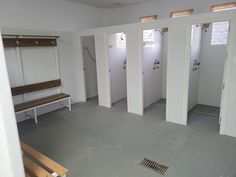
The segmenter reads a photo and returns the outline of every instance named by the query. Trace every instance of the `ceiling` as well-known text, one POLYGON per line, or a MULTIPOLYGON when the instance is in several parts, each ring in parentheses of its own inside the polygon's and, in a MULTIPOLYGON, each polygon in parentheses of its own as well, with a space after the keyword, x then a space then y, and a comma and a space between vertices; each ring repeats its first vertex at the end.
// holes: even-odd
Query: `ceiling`
POLYGON ((151 0, 68 0, 66 1, 71 1, 80 3, 101 8, 115 8, 122 7, 130 5, 134 5, 140 3, 148 2, 149 1, 153 1, 151 0))

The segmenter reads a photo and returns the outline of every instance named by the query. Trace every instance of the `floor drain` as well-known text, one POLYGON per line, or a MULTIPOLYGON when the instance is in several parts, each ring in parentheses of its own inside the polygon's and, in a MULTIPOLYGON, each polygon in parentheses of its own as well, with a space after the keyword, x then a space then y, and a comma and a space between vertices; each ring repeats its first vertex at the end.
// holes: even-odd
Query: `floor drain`
POLYGON ((158 163, 154 161, 147 159, 143 158, 145 159, 143 161, 139 163, 139 165, 153 170, 156 172, 160 173, 160 174, 164 175, 167 170, 169 167, 166 166, 158 163))

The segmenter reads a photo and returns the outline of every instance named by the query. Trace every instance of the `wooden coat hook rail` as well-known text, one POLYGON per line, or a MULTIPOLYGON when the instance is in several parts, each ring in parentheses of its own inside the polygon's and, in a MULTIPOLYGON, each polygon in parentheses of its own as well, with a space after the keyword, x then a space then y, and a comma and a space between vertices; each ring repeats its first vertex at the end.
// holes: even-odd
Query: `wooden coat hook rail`
POLYGON ((58 36, 37 36, 23 35, 19 36, 13 35, 3 35, 3 44, 5 48, 14 47, 44 47, 57 46, 57 42, 56 38, 58 38, 58 36))

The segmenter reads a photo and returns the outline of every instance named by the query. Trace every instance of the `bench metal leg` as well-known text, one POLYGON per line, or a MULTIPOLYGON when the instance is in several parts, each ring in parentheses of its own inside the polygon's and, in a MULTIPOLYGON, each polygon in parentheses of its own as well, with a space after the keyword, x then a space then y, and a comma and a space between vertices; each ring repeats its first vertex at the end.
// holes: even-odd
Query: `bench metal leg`
POLYGON ((69 97, 68 102, 69 111, 71 111, 71 99, 69 97))
POLYGON ((37 116, 36 108, 34 108, 34 114, 35 124, 37 124, 38 123, 37 116))

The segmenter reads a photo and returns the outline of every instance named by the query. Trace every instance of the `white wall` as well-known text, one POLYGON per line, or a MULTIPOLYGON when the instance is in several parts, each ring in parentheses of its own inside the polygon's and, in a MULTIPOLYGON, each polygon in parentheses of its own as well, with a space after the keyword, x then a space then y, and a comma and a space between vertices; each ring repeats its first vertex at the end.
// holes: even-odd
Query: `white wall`
POLYGON ((167 52, 168 46, 168 32, 164 32, 163 34, 162 45, 162 58, 161 62, 162 72, 162 98, 166 99, 166 92, 167 76, 167 54, 168 50, 167 52))
MULTIPOLYGON (((103 13, 101 9, 64 0, 39 0, 41 1, 33 0, 8 0, 10 1, 0 0, 1 4, 0 9, 0 25, 3 30, 3 34, 18 34, 53 35, 57 35, 61 36, 58 42, 58 51, 62 84, 62 91, 70 94, 73 102, 85 101, 84 88, 80 81, 83 79, 83 70, 79 70, 79 67, 84 63, 79 60, 81 51, 78 51, 79 44, 77 34, 72 31, 96 27, 102 24, 103 20, 102 15, 103 13), (62 33, 61 31, 71 31, 62 33)), ((14 81, 14 84, 19 84, 23 81, 19 78, 20 74, 16 69, 14 73, 11 71, 10 78, 15 77, 17 81, 14 81)), ((54 106, 49 106, 39 110, 39 114, 46 112, 55 108, 54 106)), ((7 58, 11 58, 15 55, 15 51, 13 50, 6 53, 7 58)), ((15 99, 17 103, 22 101, 21 95, 15 99)), ((30 55, 34 53, 31 49, 27 54, 25 51, 23 55, 30 55)), ((46 53, 41 53, 39 56, 46 59, 46 53)), ((25 71, 26 77, 30 77, 28 71, 25 71)), ((14 60, 7 62, 13 64, 14 60)), ((19 63, 11 67, 17 66, 19 63)), ((34 82, 38 82, 37 78, 34 82)), ((31 80, 32 82, 32 78, 27 78, 31 80)), ((55 69, 53 66, 52 71, 55 69)), ((38 59, 35 56, 34 59, 38 59)), ((34 97, 35 95, 30 97, 34 97)))
POLYGON ((211 5, 219 3, 229 2, 231 0, 210 0, 206 1, 204 0, 178 0, 172 1, 174 0, 154 0, 156 1, 152 1, 132 6, 123 7, 115 9, 108 9, 104 11, 104 19, 106 19, 106 25, 117 25, 131 23, 139 22, 139 17, 147 15, 154 15, 154 14, 158 15, 158 19, 169 18, 171 10, 172 11, 193 8, 194 8, 194 10, 193 14, 205 13, 210 12, 211 5))
POLYGON ((83 54, 84 70, 85 74, 86 90, 86 96, 87 98, 91 98, 96 96, 98 95, 97 82, 97 78, 96 61, 95 44, 95 40, 94 36, 87 36, 81 38, 83 54))
MULTIPOLYGON (((60 32, 56 31, 36 30, 22 29, 8 28, 4 28, 3 31, 4 33, 42 35, 56 35, 61 36, 58 40, 58 44, 57 51, 59 67, 59 77, 56 70, 55 57, 56 54, 53 48, 48 47, 44 48, 20 48, 20 57, 23 61, 23 66, 24 68, 22 73, 20 72, 19 59, 16 53, 16 49, 6 49, 6 56, 8 67, 9 76, 11 81, 12 86, 18 86, 23 83, 22 78, 23 74, 26 80, 26 84, 39 82, 54 79, 60 78, 62 82, 61 91, 67 93, 71 95, 72 102, 75 103, 85 99, 84 98, 81 92, 83 91, 83 86, 80 81, 82 80, 83 70, 79 70, 79 67, 83 64, 79 58, 80 51, 78 50, 79 46, 78 38, 77 37, 77 33, 73 32, 60 32)), ((47 90, 26 94, 25 101, 40 97, 59 92, 59 89, 50 89, 47 90)), ((38 109, 38 113, 41 114, 53 110, 59 106, 61 106, 57 104, 38 109)), ((18 96, 14 98, 14 102, 17 103, 22 102, 22 96, 18 96)), ((22 118, 21 114, 17 120, 21 120, 25 119, 24 113, 22 118)))
POLYGON ((215 106, 219 107, 221 102, 222 87, 224 68, 226 53, 226 45, 211 45, 211 37, 212 25, 210 25, 210 26, 207 30, 207 32, 203 31, 202 41, 201 48, 201 53, 200 60, 201 64, 200 67, 199 86, 198 103, 208 105, 215 106))
POLYGON ((236 49, 235 51, 236 45, 236 32, 235 34, 236 28, 236 15, 234 15, 231 21, 231 25, 229 35, 229 39, 227 49, 228 56, 227 57, 227 61, 226 59, 225 64, 224 79, 225 87, 222 94, 221 105, 222 105, 220 115, 221 122, 221 126, 220 133, 223 134, 236 137, 236 126, 235 128, 236 121, 235 117, 236 113, 235 105, 236 95, 236 91, 235 93, 236 87, 236 49))
POLYGON ((126 74, 126 63, 125 65, 126 59, 126 44, 125 33, 122 41, 125 41, 125 45, 123 46, 118 47, 117 44, 117 38, 116 34, 112 34, 108 36, 109 40, 109 46, 108 44, 109 49, 109 53, 110 73, 111 93, 111 102, 114 103, 122 99, 127 97, 127 86, 126 81, 127 83, 126 74))
MULTIPOLYGON (((59 70, 57 65, 58 61, 56 55, 57 57, 57 51, 56 47, 24 47, 20 48, 5 48, 5 55, 9 78, 11 87, 15 87, 25 85, 59 79, 60 75, 59 70)), ((14 104, 18 104, 24 102, 58 93, 60 92, 59 88, 46 89, 46 90, 29 93, 22 95, 14 96, 13 98, 14 104)), ((16 119, 22 119, 22 115, 18 115, 16 119)), ((31 114, 32 116, 32 111, 31 114)))
POLYGON ((158 31, 153 29, 154 42, 143 42, 144 46, 143 47, 143 60, 144 74, 143 79, 144 81, 143 85, 144 89, 143 88, 144 94, 144 108, 145 108, 162 98, 162 65, 161 67, 162 61, 162 34, 158 31), (160 62, 159 63, 159 64, 156 63, 160 62))
POLYGON ((192 25, 192 30, 191 49, 190 65, 189 74, 189 81, 188 106, 188 110, 191 110, 198 102, 198 96, 199 78, 199 67, 198 63, 200 62, 200 53, 202 37, 202 26, 200 25, 192 25))
POLYGON ((101 9, 64 0, 11 0, 0 0, 0 27, 26 28, 41 29, 46 29, 64 31, 70 31, 80 29, 84 29, 89 28, 96 27, 102 24, 102 20, 101 16, 103 12, 101 9))
MULTIPOLYGON (((5 177, 17 177, 15 176, 23 177, 25 176, 24 171, 20 146, 19 138, 15 119, 13 105, 10 90, 10 86, 7 72, 5 59, 4 55, 3 44, 2 46, 2 41, 0 38, 0 78, 1 82, 0 93, 0 137, 1 141, 0 146, 1 151, 0 152, 0 157, 1 175, 5 177)), ((1 36, 1 31, 0 34, 1 36)))

